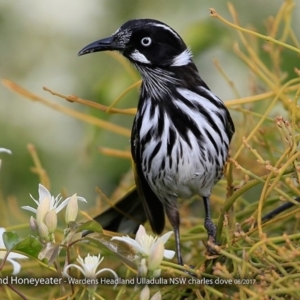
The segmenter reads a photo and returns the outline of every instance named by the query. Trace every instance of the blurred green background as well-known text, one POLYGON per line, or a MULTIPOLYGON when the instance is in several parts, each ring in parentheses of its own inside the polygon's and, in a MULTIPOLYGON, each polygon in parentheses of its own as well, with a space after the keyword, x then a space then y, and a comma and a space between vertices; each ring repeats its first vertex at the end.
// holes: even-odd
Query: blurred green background
MULTIPOLYGON (((0 5, 0 77, 12 80, 31 91, 55 102, 118 124, 131 128, 132 116, 109 115, 58 99, 43 90, 44 86, 66 95, 72 94, 104 104, 108 105, 123 91, 134 82, 122 65, 110 56, 102 53, 78 57, 77 52, 89 43, 111 34, 125 21, 135 18, 153 18, 163 21, 175 29, 192 49, 201 75, 211 89, 224 100, 235 98, 232 91, 213 64, 213 59, 217 58, 225 71, 236 86, 241 96, 249 96, 249 71, 235 55, 232 50, 233 43, 237 40, 237 32, 210 16, 209 8, 213 7, 225 18, 231 20, 225 1, 173 0, 158 1, 126 0, 122 1, 102 0, 79 1, 75 0, 61 0, 43 1, 38 0, 18 1, 9 1, 1 0, 0 5)), ((88 199, 90 206, 94 204, 96 197, 95 187, 99 187, 109 196, 131 165, 129 160, 106 157, 98 152, 98 146, 129 149, 129 139, 100 129, 53 110, 41 104, 27 100, 0 85, 0 147, 11 149, 14 155, 1 154, 2 164, 0 175, 0 187, 3 198, 14 195, 20 205, 31 204, 29 193, 37 198, 38 177, 29 171, 33 164, 26 145, 31 142, 36 148, 51 181, 51 193, 57 195, 64 187, 69 194, 75 193, 88 199)), ((256 30, 263 30, 267 17, 276 13, 283 1, 275 0, 236 0, 232 2, 238 13, 241 24, 255 26, 256 30)), ((117 107, 133 107, 137 105, 138 93, 133 90, 117 107)), ((299 19, 294 17, 293 28, 300 28, 299 19)), ((300 15, 299 5, 293 14, 300 15)))

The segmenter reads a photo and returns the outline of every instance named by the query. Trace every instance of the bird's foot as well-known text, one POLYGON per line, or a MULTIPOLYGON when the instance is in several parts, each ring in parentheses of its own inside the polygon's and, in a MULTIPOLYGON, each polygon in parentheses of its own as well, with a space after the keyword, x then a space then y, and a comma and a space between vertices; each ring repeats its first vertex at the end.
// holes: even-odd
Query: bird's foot
POLYGON ((204 226, 208 234, 208 238, 207 249, 210 255, 217 255, 218 253, 215 248, 215 246, 219 246, 218 245, 216 241, 216 227, 215 225, 210 218, 206 218, 204 224, 204 226))

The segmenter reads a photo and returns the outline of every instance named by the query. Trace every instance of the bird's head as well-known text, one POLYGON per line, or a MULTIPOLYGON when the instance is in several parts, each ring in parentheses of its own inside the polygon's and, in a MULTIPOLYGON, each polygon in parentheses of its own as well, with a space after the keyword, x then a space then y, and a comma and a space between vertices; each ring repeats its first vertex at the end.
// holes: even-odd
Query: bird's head
POLYGON ((111 51, 115 50, 120 52, 133 63, 139 67, 156 68, 163 68, 185 66, 192 62, 192 56, 190 51, 176 31, 175 31, 167 25, 159 21, 150 19, 135 19, 126 22, 111 36, 92 43, 83 48, 78 54, 81 55, 101 51, 111 51))

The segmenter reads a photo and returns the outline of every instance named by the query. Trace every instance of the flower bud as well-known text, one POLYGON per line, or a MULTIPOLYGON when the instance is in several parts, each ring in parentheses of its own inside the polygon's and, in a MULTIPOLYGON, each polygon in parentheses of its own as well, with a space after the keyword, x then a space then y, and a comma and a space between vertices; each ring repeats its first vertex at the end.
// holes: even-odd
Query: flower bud
POLYGON ((138 276, 141 277, 146 277, 148 272, 148 269, 146 265, 146 260, 144 257, 139 264, 138 267, 138 276))
POLYGON ((49 232, 48 227, 44 224, 46 223, 40 222, 42 223, 38 224, 38 233, 40 238, 44 240, 48 240, 49 236, 49 232))
POLYGON ((161 269, 157 269, 153 271, 152 276, 153 278, 157 278, 161 276, 161 269))
POLYGON ((36 220, 39 227, 40 223, 44 222, 44 219, 47 213, 49 212, 50 208, 50 199, 47 197, 45 197, 39 204, 37 208, 36 215, 36 220))
POLYGON ((68 224, 75 221, 78 213, 78 207, 77 194, 74 194, 69 201, 66 208, 65 219, 66 223, 68 224))
POLYGON ((33 232, 37 232, 38 231, 38 227, 37 222, 31 215, 30 220, 29 224, 30 226, 30 227, 33 232))
POLYGON ((51 209, 46 215, 44 219, 44 222, 47 227, 49 231, 49 233, 54 233, 55 229, 56 231, 57 223, 57 215, 55 209, 51 209))
POLYGON ((160 291, 157 292, 152 296, 150 300, 161 300, 162 299, 160 291))
POLYGON ((149 285, 145 285, 143 289, 140 294, 140 298, 138 299, 143 300, 149 300, 150 296, 150 290, 148 286, 149 285))

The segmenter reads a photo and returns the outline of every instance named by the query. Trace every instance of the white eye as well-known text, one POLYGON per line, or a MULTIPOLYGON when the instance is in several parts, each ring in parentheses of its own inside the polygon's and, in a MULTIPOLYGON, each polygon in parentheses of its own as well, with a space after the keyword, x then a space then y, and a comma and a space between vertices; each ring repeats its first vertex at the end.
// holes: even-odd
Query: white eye
POLYGON ((152 42, 151 38, 149 37, 145 37, 141 40, 141 44, 146 47, 150 46, 152 42))

